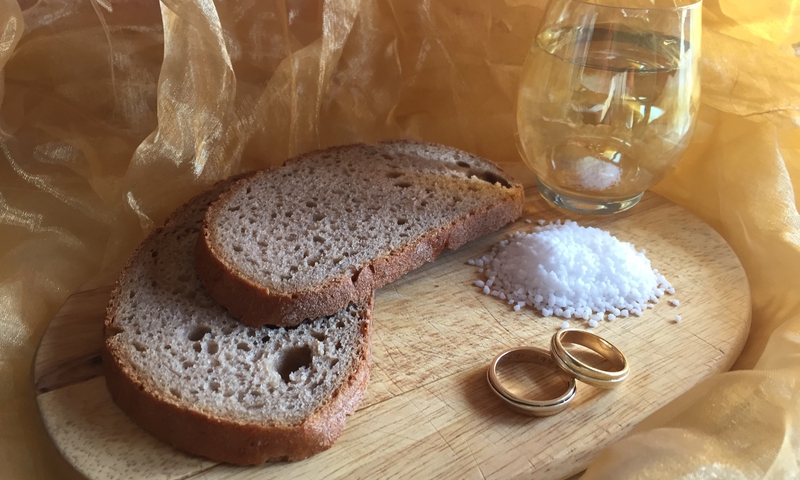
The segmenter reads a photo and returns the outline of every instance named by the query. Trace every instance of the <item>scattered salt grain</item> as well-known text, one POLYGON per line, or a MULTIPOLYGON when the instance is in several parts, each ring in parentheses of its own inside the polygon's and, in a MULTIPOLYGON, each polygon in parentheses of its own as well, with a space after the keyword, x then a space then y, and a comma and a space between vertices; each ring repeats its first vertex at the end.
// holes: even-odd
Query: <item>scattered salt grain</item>
POLYGON ((545 220, 541 219, 540 219, 536 222, 541 226, 542 226, 546 223, 545 220))
POLYGON ((490 287, 488 285, 484 285, 483 289, 483 293, 488 295, 490 292, 490 287))
POLYGON ((521 305, 520 304, 516 304, 515 306, 514 304, 513 310, 515 311, 519 311, 521 309, 521 305))
POLYGON ((567 321, 563 321, 560 327, 562 329, 568 329, 569 327, 569 323, 567 321))
POLYGON ((528 224, 532 223, 531 222, 531 220, 529 219, 527 219, 524 221, 528 224))
POLYGON ((480 288, 484 287, 485 284, 484 281, 480 280, 477 280, 475 283, 476 286, 480 288))
POLYGON ((680 301, 676 299, 671 299, 670 301, 669 299, 669 304, 676 307, 680 305, 680 301))
POLYGON ((616 315, 612 313, 611 313, 607 315, 607 320, 610 321, 614 321, 616 319, 616 315))
POLYGON ((680 323, 682 319, 681 315, 676 315, 675 317, 675 321, 676 323, 680 323))
POLYGON ((508 298, 517 301, 514 310, 527 304, 541 311, 543 316, 555 315, 564 318, 580 318, 597 323, 607 314, 609 320, 630 315, 641 316, 643 311, 652 307, 664 293, 674 292, 674 288, 661 273, 653 269, 643 250, 637 252, 631 243, 622 242, 603 230, 591 227, 583 227, 570 220, 545 225, 544 220, 540 220, 532 233, 515 232, 481 258, 474 259, 474 265, 485 266, 484 294, 494 290, 508 298))
POLYGON ((596 328, 599 324, 597 320, 591 319, 588 323, 589 327, 594 328, 596 328))

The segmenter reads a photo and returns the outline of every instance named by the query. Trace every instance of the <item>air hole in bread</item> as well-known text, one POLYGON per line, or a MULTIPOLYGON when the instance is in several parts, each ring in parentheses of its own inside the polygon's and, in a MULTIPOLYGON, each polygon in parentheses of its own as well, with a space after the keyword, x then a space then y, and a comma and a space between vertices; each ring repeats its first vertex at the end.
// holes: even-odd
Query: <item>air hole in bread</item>
POLYGON ((156 250, 152 251, 151 256, 152 257, 154 258, 158 256, 158 252, 159 251, 156 250))
POLYGON ((270 215, 271 218, 274 219, 277 217, 277 213, 276 212, 272 212, 270 215))
POLYGON ((325 241, 325 239, 323 237, 316 235, 313 237, 313 241, 317 243, 324 243, 325 241))
POLYGON ((239 211, 241 209, 241 205, 239 205, 232 207, 228 208, 228 211, 232 212, 239 211))
POLYGON ((324 341, 327 337, 324 333, 312 330, 310 333, 313 337, 320 341, 324 341))
POLYGON ((391 155, 384 153, 380 155, 380 156, 386 160, 390 160, 388 161, 394 160, 394 157, 391 155))
POLYGON ((136 292, 132 290, 129 295, 129 298, 134 298, 134 297, 136 293, 136 292))
POLYGON ((288 211, 284 213, 285 217, 290 218, 293 214, 293 212, 289 211, 288 211))
POLYGON ((297 265, 293 265, 290 267, 290 271, 293 272, 297 272, 299 268, 298 267, 297 265))
POLYGON ((252 192, 252 189, 249 185, 246 189, 246 193, 249 194, 252 192))
POLYGON ((147 350, 146 346, 141 343, 137 341, 134 341, 133 344, 134 348, 138 351, 140 352, 144 352, 147 350))
POLYGON ((269 334, 265 334, 261 339, 261 341, 265 343, 269 342, 271 338, 269 334))
POLYGON ((398 182, 394 184, 394 185, 400 188, 408 188, 412 186, 413 185, 409 182, 398 182))
POLYGON ((211 341, 212 342, 208 342, 207 347, 208 353, 213 355, 217 353, 219 349, 217 342, 211 341))
POLYGON ((309 267, 313 267, 317 265, 318 264, 320 259, 318 259, 320 258, 315 256, 315 257, 310 258, 307 260, 307 264, 309 267))
POLYGON ((216 392, 218 392, 220 387, 220 386, 219 382, 213 381, 209 383, 209 387, 211 391, 216 392))
POLYGON ((195 362, 190 360, 186 360, 188 361, 184 361, 182 365, 184 369, 187 369, 193 367, 195 364, 195 362))
POLYGON ((189 335, 188 339, 193 342, 198 341, 204 338, 206 334, 210 334, 211 330, 209 327, 202 325, 195 327, 189 335))
POLYGON ((305 203, 308 208, 314 208, 318 205, 316 203, 312 201, 309 201, 305 203))
POLYGON ((193 344, 193 348, 196 352, 200 353, 202 350, 202 345, 199 343, 201 342, 196 342, 193 344))
POLYGON ((345 211, 348 213, 352 213, 354 211, 350 208, 348 207, 344 209, 346 210, 345 211))
POLYGON ((405 218, 400 218, 398 219, 397 220, 397 224, 400 225, 404 225, 409 221, 405 218))
POLYGON ((303 368, 310 368, 312 363, 312 354, 311 350, 307 345, 292 347, 285 349, 280 352, 276 363, 278 372, 285 383, 289 383, 291 374, 303 368))
POLYGON ((312 217, 312 218, 314 222, 318 222, 324 219, 325 219, 325 215, 317 213, 315 213, 312 217))
POLYGON ((467 173, 470 177, 474 176, 481 180, 482 180, 493 185, 495 184, 499 184, 506 188, 512 188, 508 182, 508 181, 497 175, 492 172, 486 171, 471 171, 467 173))
POLYGON ((179 391, 175 388, 172 388, 169 390, 171 394, 177 398, 181 399, 181 395, 179 391))
POLYGON ((456 164, 457 165, 460 167, 464 168, 468 168, 472 166, 468 163, 463 161, 457 161, 456 164))
POLYGON ((394 179, 399 177, 403 175, 403 173, 398 171, 391 171, 386 174, 386 177, 390 179, 394 179))
POLYGON ((229 335, 234 332, 234 327, 230 326, 231 325, 227 325, 222 328, 222 334, 225 335, 229 335))
POLYGON ((237 349, 245 351, 250 351, 250 347, 248 343, 244 342, 239 342, 237 345, 237 349))

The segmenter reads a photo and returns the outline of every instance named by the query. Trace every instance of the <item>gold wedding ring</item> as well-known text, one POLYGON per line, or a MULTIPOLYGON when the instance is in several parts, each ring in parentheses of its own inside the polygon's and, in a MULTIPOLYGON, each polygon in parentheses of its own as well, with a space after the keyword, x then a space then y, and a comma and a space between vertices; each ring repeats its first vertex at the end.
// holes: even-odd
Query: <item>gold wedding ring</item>
POLYGON ((597 335, 583 330, 573 329, 562 329, 552 337, 551 346, 552 357, 562 369, 579 380, 599 388, 611 389, 617 386, 626 379, 630 371, 628 361, 622 352, 608 341, 597 335), (603 370, 586 364, 579 360, 564 348, 563 343, 571 343, 585 347, 595 352, 611 363, 613 370, 603 370))
POLYGON ((510 408, 519 413, 531 416, 541 417, 554 415, 564 410, 576 395, 576 383, 574 378, 570 377, 560 370, 550 353, 545 350, 533 347, 518 347, 503 351, 494 358, 487 371, 487 379, 492 391, 506 403, 510 408), (497 376, 497 368, 500 363, 524 361, 533 363, 552 370, 554 374, 563 378, 567 385, 565 392, 556 398, 544 400, 537 400, 521 397, 516 395, 504 387, 497 376))

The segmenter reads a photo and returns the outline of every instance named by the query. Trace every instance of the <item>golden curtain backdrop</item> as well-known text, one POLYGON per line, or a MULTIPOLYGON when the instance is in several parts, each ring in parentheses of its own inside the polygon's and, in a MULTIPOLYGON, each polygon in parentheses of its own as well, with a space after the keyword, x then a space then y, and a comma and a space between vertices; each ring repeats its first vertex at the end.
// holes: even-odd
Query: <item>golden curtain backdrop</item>
MULTIPOLYGON (((545 0, 379 0, 213 1, 147 0, 0 0, 0 374, 0 454, 9 478, 68 478, 76 475, 54 449, 40 423, 29 378, 31 358, 46 324, 70 292, 101 270, 117 269, 141 239, 178 205, 213 182, 236 172, 278 164, 291 155, 340 143, 410 137, 452 145, 500 162, 520 162, 514 142, 514 107, 519 73, 545 5, 545 0)), ((794 186, 800 181, 800 61, 792 45, 800 41, 800 0, 705 0, 704 10, 703 105, 691 148, 676 171, 655 190, 698 215, 725 236, 745 266, 754 298, 751 335, 734 371, 710 379, 646 420, 632 435, 604 450, 587 471, 586 478, 781 478, 800 476, 800 292, 800 227, 794 186)))

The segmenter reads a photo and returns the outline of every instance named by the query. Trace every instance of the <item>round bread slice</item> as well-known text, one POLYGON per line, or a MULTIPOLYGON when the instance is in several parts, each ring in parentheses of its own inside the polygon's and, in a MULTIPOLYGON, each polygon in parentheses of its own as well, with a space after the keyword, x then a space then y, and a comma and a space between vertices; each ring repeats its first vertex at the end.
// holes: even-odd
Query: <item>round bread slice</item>
POLYGON ((332 315, 305 322, 294 328, 250 328, 235 320, 206 293, 194 271, 193 251, 206 207, 231 182, 225 182, 196 197, 174 213, 166 223, 147 238, 128 262, 113 293, 107 312, 103 358, 107 385, 114 401, 131 419, 156 437, 184 451, 233 464, 259 464, 269 460, 300 460, 330 447, 343 431, 346 415, 354 412, 368 383, 370 354, 371 297, 361 304, 351 304, 332 315))
POLYGON ((195 267, 209 294, 246 325, 257 327, 262 325, 293 326, 308 318, 331 314, 351 302, 365 300, 375 290, 428 261, 433 261, 444 248, 455 249, 470 240, 496 230, 521 216, 524 188, 489 161, 452 148, 431 144, 400 141, 370 145, 350 145, 312 152, 290 160, 281 168, 257 173, 234 184, 208 209, 196 250, 195 267))

